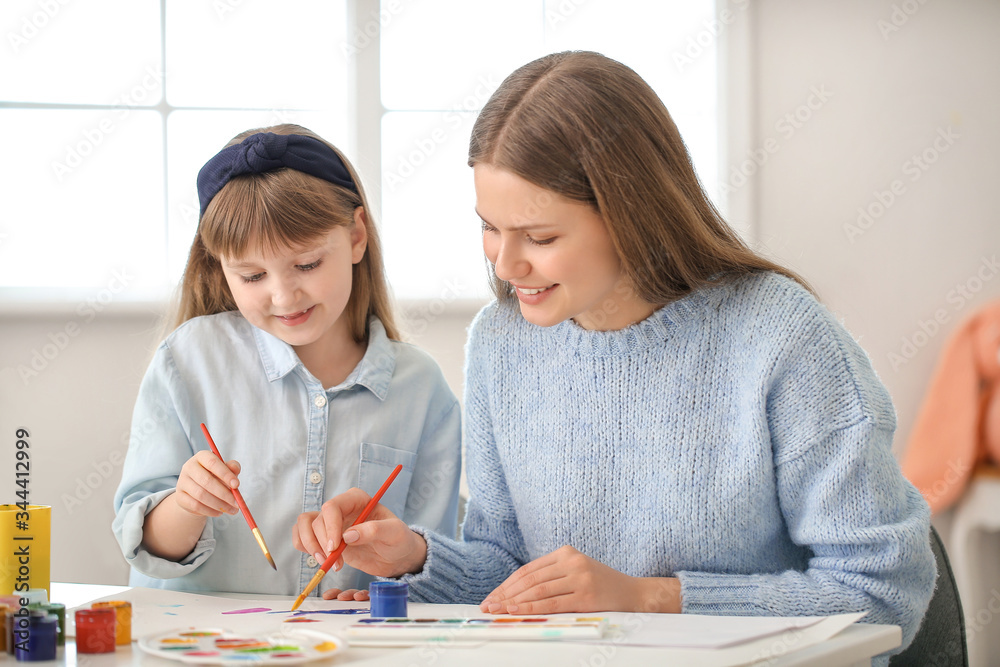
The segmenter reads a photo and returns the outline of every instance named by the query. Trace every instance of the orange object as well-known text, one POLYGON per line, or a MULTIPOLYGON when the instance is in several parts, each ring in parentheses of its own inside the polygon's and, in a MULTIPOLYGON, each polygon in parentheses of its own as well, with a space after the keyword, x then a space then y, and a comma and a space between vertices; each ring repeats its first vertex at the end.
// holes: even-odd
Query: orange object
MULTIPOLYGON (((303 591, 298 597, 290 610, 295 611, 309 594, 319 583, 346 548, 346 543, 341 539, 341 544, 327 557, 320 568, 303 591)), ((395 467, 383 484, 369 501, 357 519, 352 523, 352 527, 364 522, 402 469, 402 464, 395 467)))
MULTIPOLYGON (((242 514, 250 527, 257 542, 272 568, 276 570, 276 566, 261 533, 256 524, 239 490, 237 489, 232 489, 233 494, 242 514)), ((201 429, 213 452, 217 457, 225 463, 225 461, 218 449, 205 424, 201 423, 201 429)))
POLYGON ((118 600, 98 602, 92 604, 92 609, 112 608, 115 613, 115 643, 118 645, 129 645, 131 642, 131 624, 132 612, 131 603, 127 601, 118 600))
POLYGON ((114 608, 105 606, 91 609, 80 609, 75 612, 76 648, 78 654, 90 654, 109 653, 115 651, 116 641, 117 612, 114 608))
POLYGON ((1000 300, 981 309, 960 326, 946 343, 931 380, 902 461, 904 475, 921 491, 935 514, 947 509, 963 494, 975 469, 987 463, 1000 463, 1000 300))

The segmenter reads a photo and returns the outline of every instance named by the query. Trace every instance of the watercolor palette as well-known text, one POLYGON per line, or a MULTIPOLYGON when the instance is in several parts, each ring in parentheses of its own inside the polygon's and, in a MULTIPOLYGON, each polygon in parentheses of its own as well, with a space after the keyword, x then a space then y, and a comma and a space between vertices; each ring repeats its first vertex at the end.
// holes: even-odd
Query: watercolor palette
POLYGON ((346 647, 345 643, 330 634, 301 629, 289 630, 262 635, 240 634, 221 629, 187 628, 145 637, 138 641, 139 648, 148 653, 163 658, 197 664, 232 664, 240 662, 291 665, 329 657, 346 647))
POLYGON ((603 617, 504 617, 490 618, 461 618, 427 619, 415 618, 365 619, 348 627, 345 635, 353 640, 396 642, 419 641, 447 641, 483 640, 488 641, 519 640, 597 639, 603 636, 608 627, 608 620, 603 617))

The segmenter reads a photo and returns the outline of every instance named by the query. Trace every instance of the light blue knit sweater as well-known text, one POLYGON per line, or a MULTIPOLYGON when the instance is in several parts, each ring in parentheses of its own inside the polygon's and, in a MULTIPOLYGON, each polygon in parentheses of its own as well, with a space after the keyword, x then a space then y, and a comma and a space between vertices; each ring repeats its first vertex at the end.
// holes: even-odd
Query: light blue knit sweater
POLYGON ((707 287, 664 307, 641 322, 620 331, 587 331, 569 320, 547 329, 525 322, 515 304, 488 304, 473 322, 467 349, 465 438, 470 496, 461 543, 427 533, 428 557, 423 572, 405 577, 415 598, 433 602, 478 603, 519 566, 567 544, 628 575, 680 578, 684 613, 728 615, 815 615, 867 611, 864 621, 902 626, 904 647, 915 633, 932 594, 936 566, 929 545, 929 507, 904 477, 890 450, 896 421, 891 400, 860 347, 826 309, 798 284, 775 274, 758 274, 707 287))

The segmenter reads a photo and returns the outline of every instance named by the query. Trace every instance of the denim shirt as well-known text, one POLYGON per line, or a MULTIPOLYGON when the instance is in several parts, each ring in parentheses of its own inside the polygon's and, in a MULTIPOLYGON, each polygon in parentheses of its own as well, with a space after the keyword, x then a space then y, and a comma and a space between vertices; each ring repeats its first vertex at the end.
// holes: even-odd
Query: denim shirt
MULTIPOLYGON (((121 482, 115 496, 113 529, 131 570, 130 585, 191 591, 226 591, 265 594, 298 595, 321 564, 293 548, 292 531, 300 512, 319 511, 324 501, 355 486, 373 495, 398 463, 404 468, 381 501, 405 522, 451 535, 456 532, 460 455, 460 406, 433 359, 414 346, 388 339, 380 320, 371 319, 367 353, 342 384, 327 389, 305 368, 290 345, 248 323, 237 311, 191 319, 176 329, 158 348, 139 390, 121 482), (153 555, 141 545, 144 516, 175 489, 182 465, 197 451, 210 449, 199 428, 204 421, 224 458, 241 462, 240 489, 278 568, 271 569, 241 514, 210 517, 193 551, 176 563, 153 555)), ((314 595, 328 588, 366 588, 371 577, 348 566, 328 573, 314 595)))

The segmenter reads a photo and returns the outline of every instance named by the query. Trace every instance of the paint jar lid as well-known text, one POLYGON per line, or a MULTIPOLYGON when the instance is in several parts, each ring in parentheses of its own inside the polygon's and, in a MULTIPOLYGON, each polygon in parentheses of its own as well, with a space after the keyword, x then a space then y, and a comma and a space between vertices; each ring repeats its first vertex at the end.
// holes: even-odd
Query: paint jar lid
POLYGON ((58 617, 43 610, 31 610, 29 618, 29 625, 32 627, 44 627, 49 625, 58 626, 58 617))
POLYGON ((28 600, 28 606, 35 604, 44 604, 48 602, 48 595, 46 589, 37 588, 35 589, 31 589, 22 596, 28 600))
POLYGON ((131 608, 131 604, 129 601, 117 600, 111 600, 109 601, 105 601, 95 602, 92 604, 92 608, 131 608))
POLYGON ((386 597, 404 597, 408 596, 408 584, 405 582, 391 581, 376 581, 369 584, 369 594, 373 597, 377 596, 386 597))
POLYGON ((9 606, 13 609, 16 610, 20 608, 21 604, 20 605, 21 595, 14 594, 8 595, 0 596, 0 602, 9 606))

